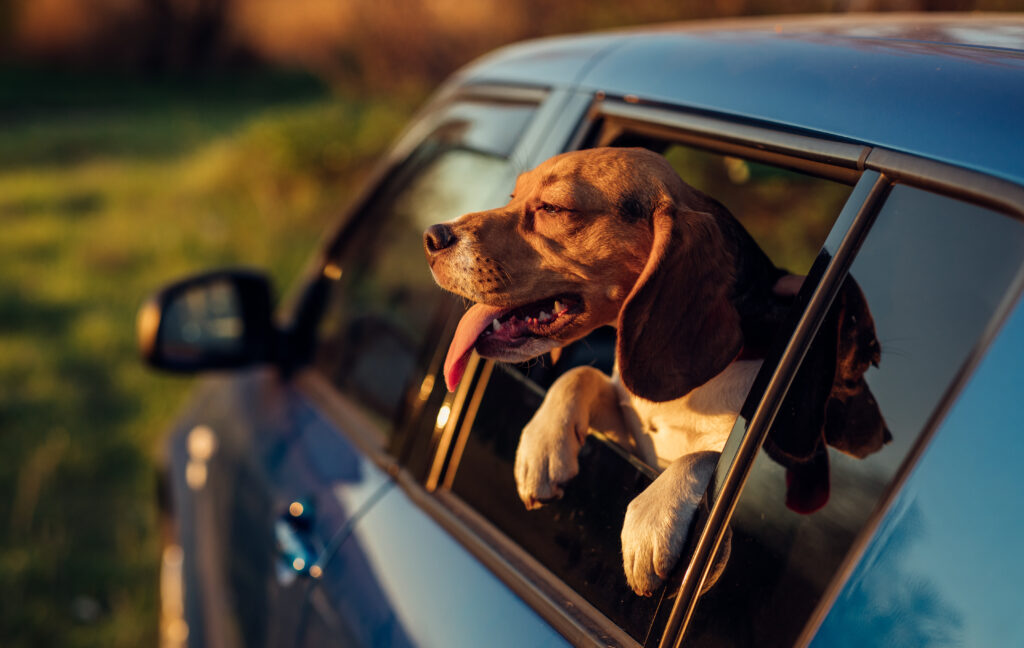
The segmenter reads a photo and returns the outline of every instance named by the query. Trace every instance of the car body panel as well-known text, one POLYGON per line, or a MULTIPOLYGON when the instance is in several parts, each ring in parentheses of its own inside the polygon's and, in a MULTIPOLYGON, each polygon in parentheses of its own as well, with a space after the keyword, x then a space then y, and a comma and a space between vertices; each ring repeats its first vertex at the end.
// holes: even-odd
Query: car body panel
MULTIPOLYGON (((400 488, 392 488, 362 517, 353 532, 326 564, 319 591, 312 596, 326 598, 328 605, 314 606, 312 614, 322 616, 311 624, 334 629, 356 646, 568 646, 568 642, 416 505, 400 488)), ((310 648, 321 645, 319 636, 307 635, 301 645, 310 648)), ((326 645, 338 645, 337 636, 328 638, 326 645)))
MULTIPOLYGON (((977 170, 1018 183, 1024 183, 1024 162, 1007 141, 1024 141, 1024 122, 1018 118, 1024 102, 1024 52, 1005 47, 1024 43, 1024 21, 1020 17, 950 18, 921 25, 899 16, 886 20, 851 21, 782 19, 697 24, 650 30, 608 33, 603 49, 597 36, 584 36, 577 51, 592 50, 593 61, 580 80, 579 88, 687 107, 886 148, 977 170), (995 28, 1003 38, 983 38, 995 28), (914 115, 914 119, 893 119, 891 115, 914 115), (1002 47, 958 43, 999 43, 1002 47)), ((523 83, 530 79, 551 81, 533 70, 534 61, 543 61, 548 52, 560 52, 576 41, 570 38, 556 46, 548 40, 504 50, 467 70, 467 78, 523 83)))
POLYGON ((896 497, 813 641, 813 646, 861 646, 878 642, 880 637, 899 636, 905 645, 946 645, 1007 646, 1024 644, 1024 626, 1020 622, 1020 583, 1024 581, 1024 564, 1018 554, 1024 539, 1024 525, 1012 495, 1020 490, 1020 468, 1024 461, 1024 438, 1020 435, 1019 388, 1024 382, 1024 302, 1019 302, 896 497))
POLYGON ((391 484, 387 476, 334 425, 328 423, 291 384, 282 381, 275 370, 264 369, 233 375, 208 376, 200 385, 169 442, 169 471, 178 541, 184 549, 186 615, 191 625, 190 645, 231 646, 286 645, 293 643, 309 579, 298 577, 324 556, 332 554, 366 504, 391 484), (313 558, 297 571, 280 549, 274 534, 289 523, 288 506, 297 500, 307 507, 308 526, 294 530, 313 558), (209 438, 204 451, 196 439, 209 438))
POLYGON ((582 76, 595 59, 614 47, 620 37, 606 34, 540 39, 503 47, 466 66, 456 74, 455 82, 465 84, 477 84, 493 82, 534 86, 569 87, 577 84, 582 76))

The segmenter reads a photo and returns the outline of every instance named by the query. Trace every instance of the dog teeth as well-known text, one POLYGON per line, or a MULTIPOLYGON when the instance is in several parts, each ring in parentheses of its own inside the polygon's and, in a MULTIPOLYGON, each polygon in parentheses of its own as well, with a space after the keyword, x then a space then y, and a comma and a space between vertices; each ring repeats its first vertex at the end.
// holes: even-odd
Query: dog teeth
POLYGON ((543 311, 541 311, 538 318, 541 321, 545 321, 549 320, 551 316, 547 313, 543 311))
POLYGON ((496 319, 495 318, 492 322, 492 327, 493 331, 497 332, 501 327, 500 322, 496 319))
POLYGON ((553 312, 554 314, 558 314, 562 309, 560 302, 556 300, 553 305, 553 312))

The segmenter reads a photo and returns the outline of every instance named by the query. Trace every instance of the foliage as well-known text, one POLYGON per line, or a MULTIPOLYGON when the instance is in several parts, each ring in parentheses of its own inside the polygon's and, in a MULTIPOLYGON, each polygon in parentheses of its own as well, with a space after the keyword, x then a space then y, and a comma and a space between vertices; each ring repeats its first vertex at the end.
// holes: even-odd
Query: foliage
POLYGON ((186 395, 190 381, 156 374, 140 366, 134 348, 134 314, 143 297, 166 281, 219 264, 266 267, 281 287, 293 282, 326 226, 339 214, 354 185, 407 117, 416 97, 332 97, 322 86, 280 75, 183 81, 82 80, 64 85, 53 75, 0 72, 6 92, 0 110, 17 127, 0 129, 0 373, 0 491, 9 495, 0 500, 0 589, 9 594, 0 608, 0 644, 6 646, 155 645, 158 542, 154 484, 161 437, 186 395))

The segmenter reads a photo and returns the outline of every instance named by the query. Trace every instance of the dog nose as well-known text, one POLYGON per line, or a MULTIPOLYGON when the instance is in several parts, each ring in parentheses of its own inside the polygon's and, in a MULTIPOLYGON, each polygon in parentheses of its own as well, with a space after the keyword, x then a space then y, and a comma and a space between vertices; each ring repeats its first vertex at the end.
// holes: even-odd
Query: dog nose
POLYGON ((424 244, 428 255, 432 256, 453 245, 457 240, 452 230, 448 225, 442 224, 436 224, 429 227, 424 234, 424 244))

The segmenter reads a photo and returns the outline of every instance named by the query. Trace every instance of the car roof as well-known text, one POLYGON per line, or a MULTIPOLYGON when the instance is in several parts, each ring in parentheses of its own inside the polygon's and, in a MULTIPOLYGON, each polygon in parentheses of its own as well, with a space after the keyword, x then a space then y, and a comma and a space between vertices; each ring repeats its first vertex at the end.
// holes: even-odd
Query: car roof
POLYGON ((891 149, 962 166, 1024 185, 1024 165, 1020 151, 1024 131, 1024 15, 891 14, 708 21, 542 39, 506 47, 465 68, 460 75, 463 83, 505 83, 577 88, 617 96, 635 95, 642 102, 671 104, 844 141, 891 149))

